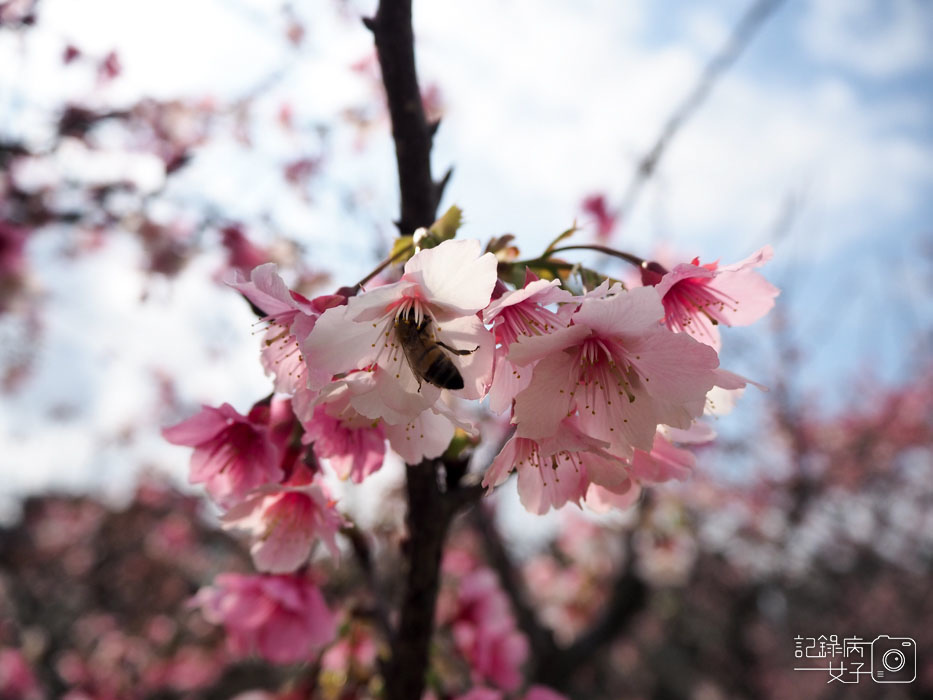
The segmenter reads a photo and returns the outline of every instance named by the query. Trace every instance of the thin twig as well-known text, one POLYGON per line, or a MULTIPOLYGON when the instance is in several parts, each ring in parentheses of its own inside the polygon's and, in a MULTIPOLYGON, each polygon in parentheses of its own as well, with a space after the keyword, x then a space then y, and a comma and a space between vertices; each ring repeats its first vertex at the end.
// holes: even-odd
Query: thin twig
POLYGON ((470 521, 482 541, 487 560, 498 576, 501 587, 509 599, 519 627, 529 640, 533 662, 554 656, 557 651, 557 647, 552 631, 541 623, 531 601, 524 579, 512 560, 494 520, 494 514, 490 508, 477 507, 470 512, 470 521))
POLYGON ((383 634, 387 644, 391 644, 393 636, 389 615, 382 593, 381 587, 377 578, 369 541, 365 534, 354 523, 342 529, 342 533, 349 540, 357 561, 373 597, 376 617, 377 622, 383 634))
POLYGON ((590 250, 621 259, 637 267, 642 266, 646 261, 640 257, 635 255, 597 244, 581 244, 579 245, 571 245, 554 248, 549 251, 548 255, 559 252, 571 250, 590 250))

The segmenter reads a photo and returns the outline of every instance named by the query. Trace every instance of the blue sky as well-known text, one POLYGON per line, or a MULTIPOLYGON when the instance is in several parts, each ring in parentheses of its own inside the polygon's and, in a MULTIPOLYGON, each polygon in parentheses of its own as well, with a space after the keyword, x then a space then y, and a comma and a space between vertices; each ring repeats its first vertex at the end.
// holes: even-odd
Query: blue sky
MULTIPOLYGON (((677 139, 614 244, 648 257, 658 245, 707 259, 738 260, 771 240, 776 258, 764 273, 788 291, 781 299, 803 353, 803 380, 828 407, 850 401, 852 373, 869 371, 888 380, 906 377, 927 347, 916 342, 929 328, 930 231, 933 206, 933 6, 920 0, 791 0, 781 7, 677 139), (790 228, 774 242, 773 229, 788 201, 796 202, 790 228)), ((422 83, 440 86, 446 109, 433 158, 437 171, 456 166, 445 204, 456 202, 466 211, 465 237, 515 233, 525 252, 534 253, 579 215, 579 200, 594 190, 621 199, 635 164, 747 5, 743 2, 483 0, 461 3, 422 0, 414 5, 422 83)), ((48 323, 32 384, 0 406, 0 494, 11 495, 55 484, 118 490, 131 482, 136 465, 146 462, 183 475, 187 452, 161 443, 152 369, 184 376, 181 388, 190 404, 229 401, 242 410, 269 390, 258 364, 249 314, 240 300, 209 280, 219 260, 205 259, 184 272, 175 287, 155 285, 144 305, 136 244, 117 232, 105 252, 78 265, 64 265, 55 253, 66 233, 51 233, 33 242, 37 286, 47 296, 48 323), (61 404, 80 406, 76 418, 50 424, 49 411, 61 404), (117 439, 124 424, 135 421, 143 426, 129 445, 117 439)), ((279 104, 288 100, 305 123, 334 122, 344 109, 370 101, 372 85, 347 67, 370 52, 370 37, 351 16, 370 11, 374 3, 295 2, 309 36, 298 53, 282 42, 283 17, 277 5, 257 0, 166 0, 158 5, 107 0, 43 0, 41 25, 27 37, 0 36, 0 129, 41 139, 46 108, 65 96, 86 96, 120 104, 150 93, 162 97, 211 94, 222 100, 244 93, 274 72, 283 75, 255 108, 258 124, 271 123, 279 104), (67 40, 92 53, 119 50, 125 74, 103 93, 92 93, 90 80, 60 71, 60 49, 67 40)), ((372 265, 377 247, 388 243, 397 206, 392 146, 385 123, 376 125, 362 154, 349 127, 337 126, 331 145, 329 179, 317 184, 311 208, 281 183, 281 165, 297 148, 271 128, 255 130, 253 151, 224 140, 207 147, 168 192, 177 201, 207 201, 234 217, 268 222, 303 241, 316 263, 335 269, 335 284, 353 283, 372 265), (358 215, 348 219, 342 201, 349 190, 363 191, 358 215)), ((771 336, 767 323, 726 333, 726 363, 768 381, 771 336)))

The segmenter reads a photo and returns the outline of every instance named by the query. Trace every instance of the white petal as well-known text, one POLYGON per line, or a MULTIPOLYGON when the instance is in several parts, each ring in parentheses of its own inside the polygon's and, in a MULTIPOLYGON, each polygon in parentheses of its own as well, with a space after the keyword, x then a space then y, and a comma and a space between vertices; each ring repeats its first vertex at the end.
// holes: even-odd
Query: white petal
POLYGON ((302 344, 302 351, 309 370, 309 386, 313 389, 319 389, 330 381, 334 375, 365 367, 375 360, 379 344, 381 329, 369 322, 357 323, 347 318, 347 306, 340 306, 327 310, 318 320, 314 328, 302 344))
POLYGON ((387 425, 385 429, 391 448, 409 464, 416 464, 427 458, 439 457, 447 448, 454 434, 454 425, 445 417, 428 410, 406 425, 387 425))
MULTIPOLYGON (((445 241, 437 247, 419 252, 406 263, 404 280, 418 281, 428 302, 433 306, 444 307, 448 313, 455 315, 466 315, 479 311, 488 305, 497 276, 497 260, 492 253, 481 254, 480 242, 473 239, 445 241)), ((441 318, 446 317, 446 313, 438 313, 441 318)))

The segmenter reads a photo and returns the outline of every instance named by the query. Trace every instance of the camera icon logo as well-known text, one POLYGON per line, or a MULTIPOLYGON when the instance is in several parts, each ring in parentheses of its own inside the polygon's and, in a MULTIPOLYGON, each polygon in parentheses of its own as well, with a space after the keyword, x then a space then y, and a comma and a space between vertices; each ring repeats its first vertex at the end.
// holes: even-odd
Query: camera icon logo
POLYGON ((879 683, 909 683, 914 681, 916 677, 916 643, 914 639, 908 638, 893 638, 886 635, 878 635, 871 644, 872 648, 872 679, 879 683))

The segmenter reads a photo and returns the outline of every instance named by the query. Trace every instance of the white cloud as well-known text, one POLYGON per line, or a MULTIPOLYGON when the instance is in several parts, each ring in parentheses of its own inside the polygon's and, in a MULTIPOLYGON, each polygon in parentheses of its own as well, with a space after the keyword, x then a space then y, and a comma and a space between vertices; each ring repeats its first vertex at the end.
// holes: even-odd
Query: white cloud
POLYGON ((811 0, 806 16, 801 25, 801 39, 809 51, 817 58, 858 72, 868 77, 879 79, 891 77, 930 64, 933 54, 933 44, 930 37, 933 30, 933 15, 930 4, 921 0, 811 0))

